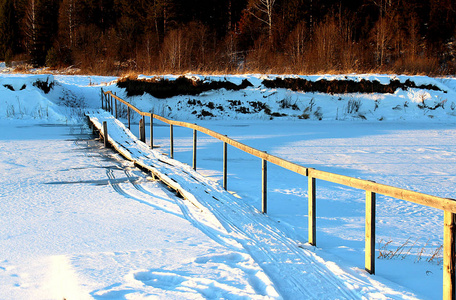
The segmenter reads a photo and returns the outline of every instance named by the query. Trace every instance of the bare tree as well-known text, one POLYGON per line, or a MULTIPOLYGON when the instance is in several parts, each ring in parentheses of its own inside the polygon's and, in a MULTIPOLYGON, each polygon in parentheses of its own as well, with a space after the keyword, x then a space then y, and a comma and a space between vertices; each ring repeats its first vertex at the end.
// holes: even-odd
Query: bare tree
POLYGON ((77 0, 63 0, 60 6, 59 20, 59 24, 61 35, 63 35, 67 45, 71 50, 75 44, 75 37, 78 24, 77 19, 76 21, 77 15, 76 6, 77 0))
POLYGON ((37 9, 36 0, 30 0, 27 6, 25 23, 26 27, 25 30, 26 40, 25 42, 27 51, 32 57, 37 52, 38 44, 38 13, 37 9))
POLYGON ((250 0, 248 5, 250 14, 263 23, 268 27, 268 37, 271 46, 272 44, 272 30, 273 22, 272 18, 273 14, 273 9, 276 0, 250 0))
POLYGON ((160 60, 163 66, 163 69, 166 70, 181 71, 184 65, 186 50, 184 31, 180 29, 176 29, 169 32, 166 36, 164 40, 160 54, 160 60))
POLYGON ((379 8, 379 18, 376 24, 375 23, 374 31, 376 39, 376 58, 379 66, 381 67, 385 62, 387 54, 387 49, 393 37, 390 34, 390 30, 392 19, 392 0, 371 0, 373 4, 379 8))

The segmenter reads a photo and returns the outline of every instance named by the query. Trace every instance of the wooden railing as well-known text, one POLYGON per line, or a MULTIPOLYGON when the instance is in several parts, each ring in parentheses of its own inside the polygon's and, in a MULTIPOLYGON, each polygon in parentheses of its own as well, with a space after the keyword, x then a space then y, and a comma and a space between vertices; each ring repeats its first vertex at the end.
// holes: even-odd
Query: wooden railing
POLYGON ((380 194, 442 210, 444 211, 444 225, 443 282, 443 299, 455 299, 455 244, 456 222, 456 200, 434 196, 374 182, 305 167, 259 150, 239 142, 219 133, 192 123, 170 120, 155 114, 141 111, 137 108, 109 91, 105 92, 102 90, 101 96, 102 108, 108 110, 117 118, 118 114, 117 101, 127 106, 128 127, 130 128, 130 113, 132 109, 142 117, 139 136, 145 143, 145 117, 150 117, 150 147, 153 148, 153 123, 155 119, 170 125, 170 158, 174 157, 173 125, 193 129, 193 169, 196 169, 197 137, 197 131, 213 137, 223 142, 223 187, 227 190, 227 145, 230 145, 252 155, 262 159, 262 212, 267 214, 267 162, 269 162, 304 176, 308 176, 308 243, 316 246, 316 179, 322 180, 362 190, 366 192, 365 229, 365 270, 371 274, 375 274, 375 218, 376 194, 380 194))

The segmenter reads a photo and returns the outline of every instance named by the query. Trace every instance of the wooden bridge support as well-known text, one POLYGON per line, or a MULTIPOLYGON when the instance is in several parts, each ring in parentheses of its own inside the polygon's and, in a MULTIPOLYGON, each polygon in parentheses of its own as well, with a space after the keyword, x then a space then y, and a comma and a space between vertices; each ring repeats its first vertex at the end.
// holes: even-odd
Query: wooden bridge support
POLYGON ((267 212, 267 161, 264 159, 262 159, 262 211, 265 215, 267 212))
POLYGON ((448 300, 453 300, 456 298, 455 295, 455 248, 456 218, 456 214, 450 212, 444 211, 444 242, 443 265, 443 299, 448 300))
POLYGON ((376 194, 370 191, 366 191, 366 200, 365 223, 365 270, 371 274, 375 274, 375 226, 376 204, 376 194))
POLYGON ((196 170, 197 156, 197 130, 194 129, 193 132, 193 149, 192 166, 195 171, 196 170))
POLYGON ((316 246, 316 179, 313 177, 309 176, 308 179, 308 241, 310 245, 316 246))

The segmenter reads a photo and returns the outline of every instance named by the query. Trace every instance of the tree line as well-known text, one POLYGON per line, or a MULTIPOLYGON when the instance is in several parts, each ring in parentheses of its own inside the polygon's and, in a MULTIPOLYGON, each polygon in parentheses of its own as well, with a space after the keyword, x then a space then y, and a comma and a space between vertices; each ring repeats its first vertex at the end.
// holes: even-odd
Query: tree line
POLYGON ((191 0, 0 0, 0 60, 26 62, 34 66, 48 66, 54 68, 74 66, 90 73, 117 74, 130 71, 146 73, 163 72, 267 72, 290 73, 341 72, 381 72, 440 74, 454 73, 455 67, 455 38, 456 2, 451 0, 191 0))

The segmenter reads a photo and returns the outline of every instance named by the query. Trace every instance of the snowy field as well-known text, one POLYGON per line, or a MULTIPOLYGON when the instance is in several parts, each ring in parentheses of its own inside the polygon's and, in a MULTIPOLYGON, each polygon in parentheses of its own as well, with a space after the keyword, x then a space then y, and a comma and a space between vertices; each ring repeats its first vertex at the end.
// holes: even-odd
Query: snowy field
MULTIPOLYGON (((456 183, 456 146, 454 142, 456 135, 456 124, 385 123, 341 124, 308 123, 299 125, 292 122, 274 122, 265 128, 264 122, 239 122, 234 129, 229 123, 217 124, 207 121, 200 124, 230 136, 249 145, 289 160, 317 169, 365 179, 444 197, 454 197, 454 187, 456 183)), ((439 298, 442 277, 441 252, 437 250, 443 242, 443 213, 438 210, 381 196, 377 197, 377 249, 382 248, 384 252, 397 252, 393 259, 377 259, 376 276, 381 276, 419 292, 418 296, 431 299, 439 298), (430 259, 437 251, 438 258, 430 259)), ((363 268, 364 260, 364 216, 365 194, 361 191, 317 180, 317 253, 323 257, 354 267, 363 268)), ((307 179, 270 164, 268 170, 268 215, 288 227, 299 236, 301 241, 307 241, 307 179)), ((228 148, 228 187, 257 209, 261 210, 261 161, 234 148, 228 148)), ((222 144, 210 138, 199 139, 198 165, 201 172, 221 182, 222 160, 222 144)), ((188 129, 175 130, 175 148, 175 158, 191 164, 191 133, 188 129)), ((170 142, 163 138, 159 143, 166 150, 170 142)), ((162 136, 168 136, 168 127, 160 127, 162 136)))
POLYGON ((276 295, 273 286, 256 263, 245 253, 222 247, 205 235, 188 220, 177 203, 180 199, 156 182, 147 180, 144 174, 111 152, 100 148, 100 144, 92 140, 81 126, 33 125, 28 126, 1 126, 2 173, 9 174, 1 177, 2 195, 0 220, 1 252, 0 271, 2 283, 0 299, 106 299, 137 298, 148 294, 158 298, 222 297, 227 298, 262 298, 266 295, 276 295))
MULTIPOLYGON (((216 91, 197 96, 179 96, 165 101, 148 95, 127 99, 124 91, 109 83, 116 78, 77 76, 19 75, 3 74, 0 78, 0 187, 0 279, 2 283, 0 299, 80 299, 209 298, 213 299, 292 298, 270 274, 275 261, 256 261, 246 248, 231 247, 218 243, 195 223, 190 207, 165 188, 94 140, 77 114, 100 106, 100 87, 111 90, 145 110, 182 120, 189 120, 259 149, 305 166, 440 196, 453 198, 456 178, 456 125, 453 107, 455 80, 420 77, 415 81, 437 84, 444 91, 411 90, 389 94, 364 94, 334 95, 292 92, 280 89, 270 90, 261 87, 259 76, 248 77, 255 86, 239 92, 216 91), (265 113, 241 114, 227 104, 227 100, 256 101, 269 101, 271 109, 289 115, 271 120, 265 113), (192 111, 201 108, 181 105, 189 100, 226 106, 224 113, 217 117, 201 120, 192 111), (286 98, 298 105, 300 111, 295 112, 276 103, 286 98), (32 84, 38 80, 54 84, 47 94, 32 84), (350 112, 345 108, 353 99, 363 101, 358 112, 350 112), (311 105, 313 110, 310 119, 302 120, 295 117, 311 105), (442 101, 444 106, 429 110, 442 101), (423 108, 417 107, 424 102, 428 104, 423 108)), ((310 250, 320 259, 322 267, 333 264, 343 272, 361 274, 364 267, 364 192, 317 181, 317 247, 307 246, 307 179, 269 164, 268 175, 269 201, 268 218, 305 250, 310 250)), ((377 274, 369 277, 377 298, 406 298, 441 299, 442 281, 441 251, 443 224, 443 212, 381 196, 377 200, 377 254, 391 257, 377 259, 377 274)), ((228 147, 228 189, 239 197, 235 199, 260 210, 261 160, 228 147)), ((222 143, 201 134, 198 138, 198 172, 220 183, 222 166, 222 143)), ((191 130, 175 128, 175 159, 191 165, 191 130)), ((155 142, 161 152, 169 152, 169 127, 155 123, 155 142)), ((358 286, 347 280, 356 297, 356 291, 369 286, 360 281, 358 286)), ((382 81, 388 79, 386 75, 369 75, 382 81)), ((331 285, 322 283, 331 299, 331 285)), ((137 134, 137 120, 131 131, 137 134)), ((229 80, 239 81, 239 76, 229 80)))

